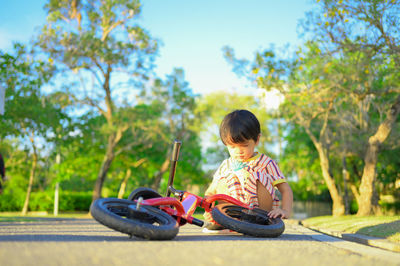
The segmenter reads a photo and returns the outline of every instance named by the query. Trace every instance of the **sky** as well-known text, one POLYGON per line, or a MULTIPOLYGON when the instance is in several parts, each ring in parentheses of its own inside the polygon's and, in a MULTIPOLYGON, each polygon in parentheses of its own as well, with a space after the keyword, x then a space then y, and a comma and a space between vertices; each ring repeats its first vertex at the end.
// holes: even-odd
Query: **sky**
MULTIPOLYGON (((312 5, 311 0, 249 0, 245 1, 233 0, 142 0, 142 11, 139 21, 140 25, 149 31, 150 35, 162 41, 163 45, 160 48, 160 55, 156 61, 156 74, 162 78, 171 73, 174 67, 184 68, 186 79, 195 94, 206 94, 217 90, 232 91, 239 93, 251 90, 250 85, 244 78, 239 78, 232 72, 231 67, 223 57, 222 47, 227 46, 232 47, 238 57, 252 59, 255 52, 260 49, 267 48, 272 44, 278 48, 287 44, 295 45, 300 43, 297 31, 297 27, 299 20, 305 17, 305 13, 311 9, 312 5)), ((46 14, 43 7, 47 0, 0 0, 0 49, 4 51, 10 50, 14 41, 28 42, 40 26, 46 22, 46 14)))

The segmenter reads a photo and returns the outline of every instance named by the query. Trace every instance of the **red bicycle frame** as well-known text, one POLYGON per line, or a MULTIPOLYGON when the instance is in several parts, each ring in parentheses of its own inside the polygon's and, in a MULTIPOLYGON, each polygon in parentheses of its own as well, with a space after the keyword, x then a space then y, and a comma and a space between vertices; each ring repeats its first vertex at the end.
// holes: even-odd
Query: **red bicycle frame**
POLYGON ((211 211, 215 201, 222 201, 231 203, 245 208, 250 209, 248 205, 227 195, 219 194, 204 198, 185 191, 176 190, 173 186, 173 182, 175 174, 176 165, 178 160, 181 143, 180 141, 175 140, 172 153, 170 174, 167 188, 166 197, 158 197, 144 200, 140 202, 137 200, 135 201, 139 208, 140 205, 152 206, 156 206, 175 218, 180 225, 184 225, 186 222, 200 226, 203 226, 204 222, 192 216, 198 206, 208 212, 211 211), (172 193, 180 199, 169 197, 171 193, 172 193))
POLYGON ((205 198, 198 196, 188 192, 179 192, 181 200, 176 199, 178 198, 166 197, 162 197, 147 199, 139 203, 137 199, 135 204, 150 206, 157 206, 165 212, 174 217, 181 226, 187 223, 194 224, 199 226, 203 226, 204 222, 192 216, 198 206, 208 212, 212 210, 213 203, 216 201, 222 201, 231 203, 249 209, 249 206, 227 195, 222 194, 218 194, 205 198))

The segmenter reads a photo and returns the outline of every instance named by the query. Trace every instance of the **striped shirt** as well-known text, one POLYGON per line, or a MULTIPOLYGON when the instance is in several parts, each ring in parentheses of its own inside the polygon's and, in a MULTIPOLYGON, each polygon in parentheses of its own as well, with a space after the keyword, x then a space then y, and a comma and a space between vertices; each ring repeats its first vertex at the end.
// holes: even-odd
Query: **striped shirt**
POLYGON ((286 180, 275 161, 266 155, 264 154, 258 154, 253 157, 243 162, 238 162, 231 158, 224 160, 214 175, 212 183, 205 193, 206 196, 217 194, 226 194, 254 207, 258 207, 257 190, 257 180, 268 190, 272 197, 273 201, 273 208, 279 207, 279 200, 275 192, 275 185, 286 182, 286 180))

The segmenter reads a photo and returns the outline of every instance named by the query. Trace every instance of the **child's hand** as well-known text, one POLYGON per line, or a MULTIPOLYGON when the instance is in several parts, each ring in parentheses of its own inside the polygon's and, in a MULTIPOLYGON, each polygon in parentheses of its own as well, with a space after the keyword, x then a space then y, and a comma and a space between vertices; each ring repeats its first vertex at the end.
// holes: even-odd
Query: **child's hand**
POLYGON ((268 214, 269 217, 272 218, 276 218, 281 217, 279 218, 285 219, 289 218, 290 214, 288 211, 278 208, 277 209, 271 210, 268 214))

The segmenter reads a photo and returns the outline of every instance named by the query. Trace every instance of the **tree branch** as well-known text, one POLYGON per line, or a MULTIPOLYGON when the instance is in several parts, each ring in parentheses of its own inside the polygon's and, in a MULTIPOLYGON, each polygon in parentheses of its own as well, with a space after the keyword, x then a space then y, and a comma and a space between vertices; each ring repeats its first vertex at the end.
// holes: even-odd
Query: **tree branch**
POLYGON ((113 24, 104 31, 102 35, 101 41, 104 42, 105 40, 108 36, 111 31, 118 26, 122 24, 127 20, 125 19, 126 20, 117 21, 117 22, 113 24))
POLYGON ((320 132, 320 138, 321 140, 323 136, 324 136, 326 132, 329 119, 329 115, 331 110, 333 107, 333 101, 330 101, 328 108, 325 113, 323 125, 320 132))

